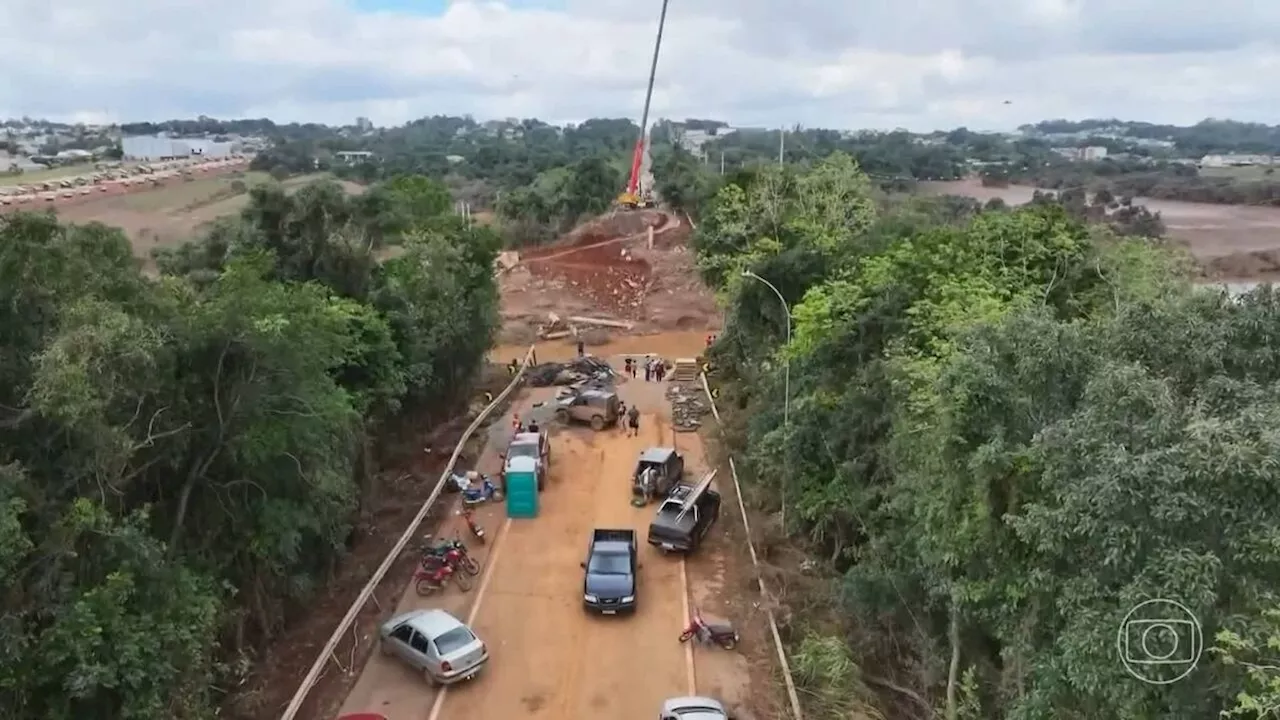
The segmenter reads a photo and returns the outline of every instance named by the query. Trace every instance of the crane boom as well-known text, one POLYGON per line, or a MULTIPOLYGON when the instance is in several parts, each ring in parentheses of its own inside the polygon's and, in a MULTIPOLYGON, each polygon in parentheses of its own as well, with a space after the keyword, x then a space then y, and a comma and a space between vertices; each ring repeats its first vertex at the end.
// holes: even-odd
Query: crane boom
POLYGON ((646 146, 647 126, 661 45, 669 2, 669 0, 663 0, 657 31, 638 137, 635 146, 627 187, 621 199, 624 204, 633 206, 641 202, 640 178, 646 146))

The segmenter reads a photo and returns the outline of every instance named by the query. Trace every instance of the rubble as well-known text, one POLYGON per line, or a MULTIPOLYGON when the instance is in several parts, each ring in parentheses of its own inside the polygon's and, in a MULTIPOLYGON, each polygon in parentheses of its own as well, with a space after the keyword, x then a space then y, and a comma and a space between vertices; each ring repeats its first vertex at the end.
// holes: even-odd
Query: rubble
POLYGON ((530 385, 535 387, 564 386, 586 382, 601 383, 612 383, 616 375, 613 369, 605 360, 589 355, 564 362, 552 362, 539 364, 526 371, 526 377, 530 385))
POLYGON ((692 432, 697 431, 701 424, 701 418, 711 412, 710 408, 703 395, 701 388, 692 384, 672 383, 667 389, 666 396, 671 405, 671 413, 673 425, 677 432, 692 432))

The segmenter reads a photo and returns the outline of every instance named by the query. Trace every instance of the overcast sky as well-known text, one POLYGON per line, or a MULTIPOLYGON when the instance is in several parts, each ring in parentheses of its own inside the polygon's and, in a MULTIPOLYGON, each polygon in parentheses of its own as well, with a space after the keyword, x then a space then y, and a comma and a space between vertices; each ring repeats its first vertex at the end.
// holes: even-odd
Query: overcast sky
MULTIPOLYGON (((88 121, 156 120, 200 115, 346 124, 363 115, 384 126, 432 114, 538 118, 561 123, 597 116, 639 118, 661 0, 128 0, 2 0, 0 15, 0 115, 88 121)), ((671 0, 654 101, 655 116, 714 118, 745 126, 871 127, 1006 129, 1044 118, 1112 117, 1187 125, 1207 116, 1280 123, 1280 3, 1234 0, 785 0, 671 0)))

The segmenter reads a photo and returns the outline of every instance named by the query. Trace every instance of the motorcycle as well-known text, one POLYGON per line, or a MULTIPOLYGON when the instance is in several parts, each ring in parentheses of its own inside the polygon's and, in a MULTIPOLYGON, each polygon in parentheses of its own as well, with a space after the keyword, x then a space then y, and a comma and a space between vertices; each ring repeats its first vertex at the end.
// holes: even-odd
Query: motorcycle
POLYGON ((420 567, 415 573, 414 577, 416 593, 420 596, 428 596, 443 588, 448 581, 453 580, 464 593, 471 589, 471 582, 465 573, 459 573, 449 563, 442 562, 433 568, 420 567))
POLYGON ((498 487, 489 477, 485 476, 479 487, 468 487, 462 490, 464 504, 469 506, 483 503, 490 500, 501 501, 503 496, 501 491, 498 487))
POLYGON ((714 643, 727 650, 734 650, 739 640, 739 634, 728 621, 706 621, 695 607, 689 626, 680 634, 679 641, 683 644, 696 636, 699 641, 705 643, 714 643))
POLYGON ((470 507, 466 507, 458 513, 461 514, 470 531, 480 544, 485 544, 485 530, 474 517, 474 511, 470 507))
MULTIPOLYGON (((420 564, 423 569, 430 571, 442 564, 446 565, 455 570, 459 569, 468 575, 473 576, 478 575, 480 571, 480 566, 469 554, 464 544, 456 539, 451 541, 447 541, 438 546, 427 546, 423 548, 420 564)), ((462 589, 469 589, 469 586, 462 589)))

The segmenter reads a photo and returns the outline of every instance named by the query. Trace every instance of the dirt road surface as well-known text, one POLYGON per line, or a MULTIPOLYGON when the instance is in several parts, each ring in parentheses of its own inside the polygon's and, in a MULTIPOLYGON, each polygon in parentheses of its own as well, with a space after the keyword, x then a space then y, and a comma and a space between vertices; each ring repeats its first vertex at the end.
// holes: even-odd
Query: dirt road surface
MULTIPOLYGON (((491 649, 491 664, 475 680, 437 693, 392 659, 373 651, 340 712, 380 712, 392 720, 505 720, 518 717, 595 720, 601 717, 650 720, 664 698, 696 692, 714 694, 734 706, 759 708, 755 717, 769 717, 752 691, 769 691, 768 647, 745 632, 742 653, 682 645, 676 639, 688 617, 690 598, 709 615, 746 622, 750 613, 749 579, 730 549, 727 532, 735 511, 729 499, 707 546, 689 562, 661 555, 643 543, 654 507, 636 509, 629 504, 629 479, 637 456, 645 447, 674 444, 686 457, 687 479, 697 480, 709 464, 698 434, 671 432, 663 384, 627 380, 618 387, 621 397, 643 411, 639 438, 627 438, 619 428, 596 433, 582 427, 553 429, 549 480, 538 519, 507 521, 500 507, 485 507, 481 520, 498 538, 487 547, 481 581, 468 594, 451 587, 443 597, 419 598, 409 587, 396 612, 422 607, 441 607, 468 621, 491 649), (642 542, 638 611, 633 617, 601 618, 586 615, 581 606, 581 567, 592 528, 633 528, 642 542)), ((478 467, 484 472, 496 471, 510 423, 498 423, 478 467)), ((549 411, 532 405, 551 398, 551 389, 531 390, 515 409, 525 420, 549 411)), ((681 352, 696 354, 701 336, 690 336, 681 352)))

